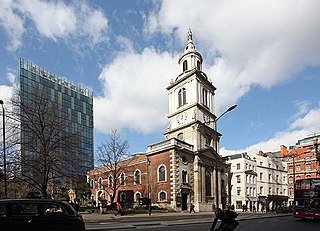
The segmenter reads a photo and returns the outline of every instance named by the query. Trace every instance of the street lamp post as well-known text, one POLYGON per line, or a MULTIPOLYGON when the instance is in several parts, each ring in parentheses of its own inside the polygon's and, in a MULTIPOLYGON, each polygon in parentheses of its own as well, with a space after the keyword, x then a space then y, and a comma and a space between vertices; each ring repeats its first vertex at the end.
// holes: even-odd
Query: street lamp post
POLYGON ((151 161, 147 156, 147 169, 148 185, 148 207, 149 217, 151 214, 152 209, 151 196, 151 189, 150 170, 151 161))
MULTIPOLYGON (((236 103, 235 105, 234 105, 230 107, 218 117, 215 119, 214 120, 205 122, 205 124, 208 123, 213 122, 214 124, 214 140, 215 138, 214 148, 217 154, 219 153, 218 150, 218 137, 217 126, 217 122, 222 116, 226 114, 226 113, 231 111, 237 107, 236 103)), ((219 194, 218 181, 217 162, 216 165, 216 172, 215 176, 216 182, 216 206, 219 206, 219 194)))
POLYGON ((6 147, 5 143, 6 145, 5 138, 5 114, 4 105, 3 107, 4 101, 2 100, 0 100, 0 103, 2 107, 3 123, 3 162, 4 178, 4 190, 5 198, 7 198, 7 177, 6 160, 6 147))

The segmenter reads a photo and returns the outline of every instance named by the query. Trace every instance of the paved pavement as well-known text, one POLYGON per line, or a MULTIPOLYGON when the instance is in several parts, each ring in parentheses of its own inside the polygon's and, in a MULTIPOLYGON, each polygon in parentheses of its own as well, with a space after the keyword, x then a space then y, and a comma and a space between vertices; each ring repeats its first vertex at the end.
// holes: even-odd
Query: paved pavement
MULTIPOLYGON (((122 216, 116 216, 113 214, 90 213, 83 213, 82 215, 84 220, 88 222, 106 221, 115 220, 121 220, 129 217, 160 217, 173 216, 182 217, 191 216, 195 217, 200 216, 210 216, 210 214, 213 218, 213 212, 198 212, 196 213, 180 212, 172 213, 152 213, 151 216, 147 214, 126 214, 122 216)), ((258 212, 254 213, 250 212, 237 212, 238 214, 238 220, 245 219, 258 218, 262 218, 280 216, 292 216, 292 214, 279 213, 279 214, 273 212, 273 213, 258 212)))
MULTIPOLYGON (((160 225, 171 226, 185 224, 208 223, 212 222, 213 216, 213 212, 199 212, 191 214, 187 212, 180 212, 178 213, 154 213, 150 216, 147 214, 129 214, 121 216, 116 216, 112 214, 104 214, 98 213, 86 214, 82 214, 84 220, 86 224, 87 230, 109 230, 133 228, 145 226, 156 225, 160 225), (136 218, 142 218, 140 219, 134 219, 136 218), (102 225, 106 225, 107 223, 107 227, 102 225), (103 227, 102 229, 101 224, 103 227)), ((248 212, 239 212, 237 220, 241 221, 242 220, 256 219, 265 218, 285 216, 292 216, 292 214, 261 213, 261 212, 254 213, 248 212)))

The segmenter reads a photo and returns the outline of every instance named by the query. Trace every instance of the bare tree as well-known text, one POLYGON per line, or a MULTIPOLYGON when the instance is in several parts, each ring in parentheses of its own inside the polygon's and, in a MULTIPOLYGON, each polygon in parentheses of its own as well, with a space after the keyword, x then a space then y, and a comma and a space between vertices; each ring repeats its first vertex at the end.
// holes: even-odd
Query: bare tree
POLYGON ((99 146, 97 151, 98 155, 98 160, 104 167, 105 165, 106 170, 112 177, 113 182, 112 183, 112 192, 110 196, 111 198, 111 203, 113 203, 118 189, 121 185, 121 177, 124 169, 130 162, 132 158, 127 159, 128 155, 127 153, 129 146, 127 140, 122 141, 121 136, 117 130, 112 129, 111 133, 108 137, 105 143, 103 143, 99 146))
POLYGON ((11 121, 10 128, 10 142, 12 151, 10 156, 11 164, 11 175, 14 175, 15 179, 19 179, 25 182, 34 192, 38 192, 42 198, 47 198, 52 196, 54 190, 67 184, 77 172, 77 167, 81 164, 77 157, 79 151, 78 147, 80 137, 70 121, 68 112, 63 110, 62 101, 53 100, 50 90, 44 87, 38 87, 29 96, 22 95, 27 93, 16 90, 14 96, 11 101, 12 109, 9 116, 11 121))

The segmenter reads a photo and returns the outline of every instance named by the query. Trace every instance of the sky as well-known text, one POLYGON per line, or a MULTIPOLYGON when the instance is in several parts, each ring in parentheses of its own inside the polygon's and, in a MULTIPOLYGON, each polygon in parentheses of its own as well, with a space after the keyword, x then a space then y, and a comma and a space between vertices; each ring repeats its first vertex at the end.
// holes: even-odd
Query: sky
POLYGON ((223 156, 241 152, 278 151, 281 145, 290 146, 306 136, 320 132, 320 18, 319 14, 320 0, 186 0, 182 1, 168 0, 90 0, 47 1, 39 0, 0 0, 0 99, 7 100, 10 96, 20 57, 40 67, 91 89, 94 96, 94 139, 95 149, 104 142, 112 129, 117 129, 129 143, 129 153, 146 152, 147 146, 165 140, 163 135, 168 124, 168 93, 166 88, 179 74, 178 60, 187 42, 188 28, 192 29, 194 45, 204 58, 203 70, 216 88, 216 116, 220 115, 232 105, 237 104, 236 108, 219 119, 217 126, 221 135, 220 151, 223 156))

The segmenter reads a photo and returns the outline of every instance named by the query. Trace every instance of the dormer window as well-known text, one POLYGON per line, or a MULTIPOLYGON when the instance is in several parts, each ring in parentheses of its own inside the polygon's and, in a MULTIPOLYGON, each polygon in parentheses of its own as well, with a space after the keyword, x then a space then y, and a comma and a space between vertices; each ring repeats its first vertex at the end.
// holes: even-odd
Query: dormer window
POLYGON ((178 105, 179 107, 186 104, 186 90, 187 89, 183 88, 179 90, 178 95, 178 105))
POLYGON ((183 63, 183 72, 187 70, 188 68, 187 61, 186 59, 183 63))

